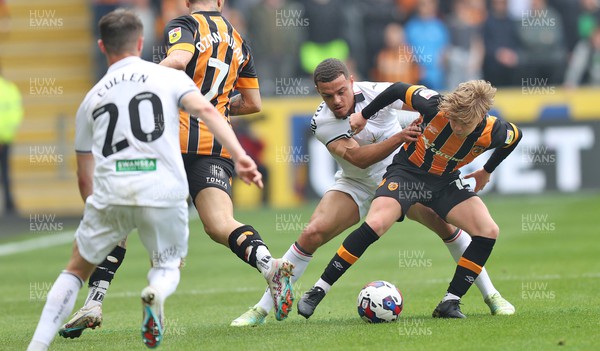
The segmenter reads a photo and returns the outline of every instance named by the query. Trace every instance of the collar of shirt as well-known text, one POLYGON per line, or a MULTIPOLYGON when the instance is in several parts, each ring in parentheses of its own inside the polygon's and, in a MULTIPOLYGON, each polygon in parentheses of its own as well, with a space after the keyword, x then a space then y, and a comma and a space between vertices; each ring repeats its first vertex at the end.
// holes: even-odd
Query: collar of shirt
POLYGON ((108 73, 121 68, 132 63, 136 62, 141 61, 141 58, 137 56, 129 56, 127 57, 122 59, 112 64, 108 69, 107 73, 108 73))

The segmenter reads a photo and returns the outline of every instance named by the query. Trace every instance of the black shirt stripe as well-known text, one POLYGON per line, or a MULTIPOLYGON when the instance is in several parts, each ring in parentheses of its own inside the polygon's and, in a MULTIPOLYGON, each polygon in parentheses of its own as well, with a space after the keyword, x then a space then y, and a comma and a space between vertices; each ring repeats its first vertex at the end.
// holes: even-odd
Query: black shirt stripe
MULTIPOLYGON (((443 129, 438 135, 432 142, 434 149, 440 150, 447 141, 452 134, 452 130, 449 123, 446 123, 443 129)), ((429 172, 432 166, 434 155, 435 155, 431 148, 427 148, 425 153, 424 160, 423 164, 419 167, 423 170, 429 172)))
POLYGON ((187 118, 189 118, 189 128, 188 139, 187 152, 191 154, 196 154, 198 149, 199 135, 199 129, 198 122, 198 118, 191 115, 187 118))
MULTIPOLYGON (((416 149, 416 142, 412 142, 410 144, 409 142, 407 149, 405 150, 406 156, 407 154, 407 159, 410 158, 415 151, 416 149)), ((405 149, 403 147, 401 151, 405 149)))
MULTIPOLYGON (((216 68, 211 66, 207 64, 203 82, 202 81, 201 92, 204 96, 210 91, 215 74, 216 68)), ((209 35, 218 32, 218 28, 215 22, 210 19, 209 14, 203 13, 204 18, 207 23, 209 27, 209 35)), ((218 46, 211 45, 212 51, 211 58, 218 58, 218 46)), ((216 105, 216 101, 219 99, 217 94, 213 99, 213 105, 216 105)), ((199 37, 198 40, 202 40, 199 37)))

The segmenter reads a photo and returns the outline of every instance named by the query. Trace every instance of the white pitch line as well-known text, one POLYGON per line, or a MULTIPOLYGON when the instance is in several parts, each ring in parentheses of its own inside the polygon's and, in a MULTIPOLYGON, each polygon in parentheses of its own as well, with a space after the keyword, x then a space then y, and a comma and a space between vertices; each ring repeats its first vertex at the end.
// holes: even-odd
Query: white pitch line
POLYGON ((23 241, 0 245, 0 257, 41 249, 66 244, 72 242, 74 239, 74 231, 50 235, 46 235, 42 237, 23 241))
MULTIPOLYGON (((22 241, 0 245, 0 257, 46 248, 66 244, 74 240, 74 231, 67 232, 50 235, 45 235, 44 237, 22 241)), ((190 223, 197 221, 198 219, 190 219, 190 223)))

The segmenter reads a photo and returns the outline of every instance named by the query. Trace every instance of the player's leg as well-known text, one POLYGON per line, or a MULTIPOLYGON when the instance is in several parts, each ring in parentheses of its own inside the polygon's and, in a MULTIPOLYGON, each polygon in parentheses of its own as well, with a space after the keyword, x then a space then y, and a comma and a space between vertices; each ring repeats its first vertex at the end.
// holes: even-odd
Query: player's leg
POLYGON ((233 205, 231 197, 231 181, 234 170, 233 163, 229 160, 217 157, 190 155, 184 154, 183 158, 188 180, 190 193, 206 232, 212 240, 227 247, 241 259, 248 264, 262 272, 270 268, 269 264, 271 256, 259 233, 251 226, 240 223, 233 217, 233 205))
POLYGON ((72 311, 77 298, 77 294, 82 287, 85 280, 90 276, 94 269, 95 265, 83 259, 78 250, 77 243, 74 242, 72 255, 66 268, 58 277, 47 294, 47 299, 33 337, 27 349, 28 351, 43 350, 47 350, 62 324, 72 311))
POLYGON ((59 331, 60 335, 66 338, 75 338, 79 337, 85 328, 94 328, 102 323, 102 305, 108 289, 113 279, 125 256, 126 248, 126 239, 120 242, 107 256, 102 263, 97 266, 88 281, 88 295, 84 304, 59 331), (83 322, 91 319, 95 321, 92 325, 83 322), (72 329, 79 326, 84 327, 83 329, 72 329))
POLYGON ((0 145, 0 178, 1 188, 3 189, 4 197, 4 211, 0 211, 0 214, 9 215, 16 214, 15 207, 12 195, 12 187, 9 170, 9 158, 11 146, 10 144, 1 142, 0 145))
MULTIPOLYGON (((128 221, 127 213, 114 208, 110 206, 102 210, 97 210, 88 202, 85 209, 84 217, 75 235, 76 240, 74 244, 72 256, 65 270, 59 276, 47 296, 47 300, 30 346, 29 350, 42 350, 46 349, 58 331, 61 325, 71 312, 73 308, 79 291, 83 285, 83 282, 89 278, 97 264, 101 262, 120 240, 124 239, 132 227, 132 222, 128 221)), ((84 320, 83 324, 90 325, 99 325, 92 315, 84 320)), ((74 327, 74 329, 82 330, 86 327, 74 327)))
MULTIPOLYGON (((298 302, 298 313, 307 318, 311 316, 318 305, 335 282, 355 263, 371 244, 377 240, 398 220, 402 217, 402 208, 397 198, 385 196, 381 196, 380 189, 387 189, 391 180, 387 180, 377 191, 377 196, 373 201, 364 223, 350 234, 344 241, 325 269, 319 280, 298 302)), ((397 183, 393 182, 392 191, 397 189, 397 183)))
POLYGON ((229 247, 238 257, 248 264, 258 269, 266 279, 271 292, 276 310, 276 319, 285 319, 293 303, 292 283, 290 279, 293 267, 287 260, 273 258, 257 230, 250 225, 243 224, 235 220, 233 216, 233 206, 231 198, 231 180, 234 170, 233 163, 229 160, 218 157, 184 155, 184 159, 191 195, 207 234, 215 241, 229 247))
MULTIPOLYGON (((307 267, 315 251, 321 246, 348 228, 357 223, 360 219, 359 209, 353 197, 346 193, 337 190, 333 190, 325 193, 313 213, 308 224, 304 229, 295 243, 291 245, 283 257, 291 262, 294 266, 294 274, 292 278, 292 283, 296 282, 302 275, 307 267)), ((232 322, 230 326, 255 326, 264 323, 266 317, 273 307, 272 298, 267 289, 257 304, 232 322)))
POLYGON ((141 295, 143 308, 142 331, 142 339, 145 345, 150 348, 156 347, 161 343, 164 329, 163 308, 165 300, 175 292, 180 280, 180 271, 179 267, 183 259, 187 255, 189 234, 187 204, 183 202, 178 206, 170 208, 154 208, 148 207, 136 209, 136 222, 141 240, 150 257, 152 266, 148 273, 148 286, 143 289, 141 295))
POLYGON ((91 307, 95 305, 102 305, 108 289, 117 271, 124 259, 126 252, 126 239, 120 242, 109 254, 103 262, 96 267, 89 280, 88 285, 89 289, 88 296, 83 307, 91 307))
POLYGON ((233 218, 233 207, 231 199, 226 193, 216 188, 205 188, 196 197, 195 203, 207 234, 215 241, 227 246, 242 260, 253 267, 258 269, 267 281, 276 311, 276 318, 280 320, 285 319, 292 307, 293 301, 293 296, 291 280, 293 266, 287 259, 274 259, 258 232, 253 226, 240 223, 233 218))
MULTIPOLYGON (((422 224, 435 233, 442 239, 452 256, 457 263, 471 242, 471 238, 468 233, 446 222, 440 217, 430 208, 418 203, 411 207, 407 214, 407 217, 422 224)), ((503 298, 493 284, 484 266, 481 272, 474 283, 480 291, 485 302, 493 315, 509 315, 514 314, 515 310, 513 305, 503 298)))
MULTIPOLYGON (((433 313, 433 317, 450 318, 465 318, 459 307, 460 299, 467 291, 480 273, 491 253, 500 229, 492 218, 482 200, 473 193, 468 194, 465 189, 460 191, 452 190, 456 195, 467 194, 468 198, 460 200, 456 205, 450 205, 446 218, 448 222, 466 230, 472 236, 472 240, 460 258, 453 278, 446 294, 433 313)), ((437 210, 438 214, 442 215, 445 210, 437 210)), ((448 194, 447 199, 453 196, 448 194)))

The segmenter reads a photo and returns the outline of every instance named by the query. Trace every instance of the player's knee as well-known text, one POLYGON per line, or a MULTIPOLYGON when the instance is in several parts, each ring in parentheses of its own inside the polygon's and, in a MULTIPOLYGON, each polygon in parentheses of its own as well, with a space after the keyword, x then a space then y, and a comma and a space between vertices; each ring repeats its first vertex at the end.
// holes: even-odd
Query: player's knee
POLYGON ((210 238, 214 241, 218 243, 223 243, 223 238, 227 239, 227 235, 223 235, 222 230, 219 230, 218 226, 214 226, 205 224, 204 226, 204 230, 210 238))
POLYGON ((301 247, 309 252, 313 252, 317 250, 324 242, 324 232, 321 227, 321 226, 316 223, 309 223, 305 229, 302 232, 298 241, 301 247))
POLYGON ((366 222, 373 231, 379 235, 377 236, 382 236, 390 227, 392 225, 390 225, 380 218, 378 217, 370 217, 372 218, 368 218, 366 222))
POLYGON ((498 225, 494 223, 491 224, 484 229, 482 230, 480 235, 487 238, 493 239, 497 239, 498 236, 500 231, 498 225))

